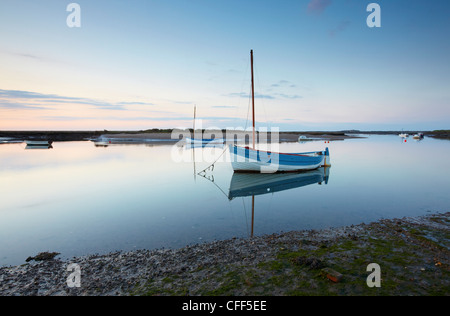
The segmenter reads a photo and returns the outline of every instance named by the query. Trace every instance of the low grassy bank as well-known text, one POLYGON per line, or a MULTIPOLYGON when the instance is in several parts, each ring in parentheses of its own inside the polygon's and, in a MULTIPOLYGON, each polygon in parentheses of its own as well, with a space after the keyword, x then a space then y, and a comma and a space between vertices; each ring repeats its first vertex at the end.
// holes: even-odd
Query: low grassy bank
POLYGON ((435 138, 442 139, 450 139, 450 130, 436 130, 434 131, 426 134, 428 135, 435 138))
POLYGON ((262 257, 258 256, 256 247, 254 256, 244 257, 242 261, 211 266, 199 266, 193 271, 188 271, 159 278, 149 278, 145 284, 134 289, 133 295, 230 295, 234 296, 249 295, 261 295, 265 296, 282 295, 430 295, 444 296, 450 294, 449 249, 450 244, 449 213, 429 217, 426 221, 386 220, 368 225, 349 228, 339 237, 326 238, 319 232, 298 238, 280 238, 274 236, 272 241, 268 238, 267 242, 274 250, 272 255, 266 254, 262 257), (369 287, 366 282, 371 272, 366 269, 371 262, 380 265, 381 287, 369 287), (337 282, 332 281, 328 272, 340 274, 342 278, 337 282))

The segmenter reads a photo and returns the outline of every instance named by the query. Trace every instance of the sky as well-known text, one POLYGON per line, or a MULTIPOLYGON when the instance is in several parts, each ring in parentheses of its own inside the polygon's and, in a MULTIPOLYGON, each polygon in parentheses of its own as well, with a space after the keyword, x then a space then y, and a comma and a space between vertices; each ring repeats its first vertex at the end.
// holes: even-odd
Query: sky
POLYGON ((142 130, 156 128, 192 128, 194 107, 202 128, 245 128, 250 126, 250 50, 254 50, 256 127, 291 131, 326 130, 423 130, 450 129, 450 0, 295 0, 67 0, 0 0, 0 130, 142 130), (380 22, 380 27, 368 27, 368 16, 379 13, 372 21, 380 22), (378 3, 379 11, 367 10, 369 3, 378 3), (66 10, 71 3, 77 3, 80 10, 66 10))

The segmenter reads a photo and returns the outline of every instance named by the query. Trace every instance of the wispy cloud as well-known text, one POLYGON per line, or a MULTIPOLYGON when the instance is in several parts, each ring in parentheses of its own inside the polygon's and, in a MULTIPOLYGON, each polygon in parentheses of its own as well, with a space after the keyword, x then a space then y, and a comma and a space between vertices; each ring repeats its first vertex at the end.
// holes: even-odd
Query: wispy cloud
POLYGON ((238 106, 232 106, 222 105, 218 105, 216 106, 211 106, 214 108, 235 108, 238 106))
MULTIPOLYGON (((249 98, 249 95, 243 92, 239 93, 234 93, 226 94, 225 96, 235 97, 248 98, 249 98)), ((254 98, 267 99, 275 99, 275 97, 271 95, 265 94, 255 94, 254 98)))
POLYGON ((126 101, 128 102, 109 102, 95 99, 65 96, 54 94, 46 94, 29 91, 15 90, 4 90, 0 89, 0 108, 17 109, 30 109, 45 108, 45 105, 68 104, 78 104, 89 105, 98 109, 117 110, 124 110, 128 106, 133 105, 150 106, 155 105, 152 103, 138 101, 134 102, 126 101), (35 103, 40 103, 37 107, 35 103))
POLYGON ((316 14, 320 14, 323 13, 326 8, 331 5, 332 1, 333 0, 311 0, 308 4, 308 12, 316 14))
POLYGON ((12 57, 21 59, 24 61, 28 60, 29 61, 48 63, 57 64, 65 64, 66 62, 45 56, 37 54, 27 53, 29 52, 13 51, 6 49, 0 48, 0 53, 6 54, 12 57))
MULTIPOLYGON (((285 99, 297 99, 302 98, 302 96, 295 94, 277 93, 273 93, 271 94, 255 94, 255 98, 263 99, 267 99, 271 100, 284 98, 285 99)), ((249 95, 244 93, 231 93, 224 96, 227 96, 234 97, 249 98, 249 95)))
POLYGON ((290 99, 298 99, 302 98, 302 96, 294 94, 293 95, 282 93, 277 93, 274 95, 281 97, 281 98, 290 99))
POLYGON ((334 37, 338 34, 346 30, 350 24, 350 21, 343 21, 339 23, 336 28, 335 28, 329 32, 330 37, 334 37))
POLYGON ((134 117, 112 116, 104 116, 100 117, 96 116, 79 116, 81 117, 73 116, 68 116, 58 115, 60 116, 54 115, 56 116, 43 116, 40 118, 49 121, 69 121, 92 120, 100 120, 123 121, 191 121, 193 117, 162 117, 138 116, 134 117))
POLYGON ((34 92, 18 90, 4 90, 0 89, 0 97, 8 98, 25 99, 39 99, 60 100, 80 100, 80 98, 66 97, 61 96, 53 94, 43 94, 34 92))
MULTIPOLYGON (((270 87, 266 90, 264 94, 260 94, 256 93, 255 98, 275 100, 273 99, 298 99, 303 97, 292 92, 296 90, 292 88, 297 88, 297 86, 291 82, 287 80, 282 79, 270 85, 270 87)), ((249 98, 249 94, 242 92, 240 93, 231 93, 224 96, 232 97, 249 98)))
POLYGON ((12 55, 16 55, 16 56, 28 58, 36 60, 41 60, 39 61, 45 60, 41 57, 36 55, 25 53, 15 53, 12 55))
MULTIPOLYGON (((55 115, 53 116, 49 115, 47 116, 42 116, 39 118, 45 121, 64 122, 89 121, 117 121, 150 122, 159 122, 163 121, 170 122, 186 122, 191 123, 193 117, 187 116, 166 116, 162 117, 142 116, 133 116, 129 117, 117 116, 106 116, 102 117, 92 116, 75 116, 55 115)), ((228 124, 231 126, 238 125, 243 122, 245 123, 245 119, 236 117, 222 116, 207 116, 199 118, 205 123, 204 128, 209 128, 207 124, 220 122, 228 124)))
POLYGON ((151 106, 155 105, 154 103, 142 102, 119 102, 116 104, 125 106, 130 105, 136 105, 151 106))
POLYGON ((194 103, 194 102, 186 100, 182 100, 166 99, 160 99, 163 101, 176 104, 180 104, 193 105, 194 103))
POLYGON ((5 101, 0 99, 0 109, 13 110, 21 110, 25 109, 30 110, 43 110, 48 108, 40 106, 39 105, 31 104, 22 104, 17 102, 13 102, 5 101))
POLYGON ((297 88, 297 85, 287 80, 282 79, 275 83, 271 84, 269 89, 268 90, 273 97, 279 99, 298 99, 303 97, 299 95, 292 92, 299 90, 293 88, 297 88))
POLYGON ((287 80, 281 80, 276 83, 272 84, 271 87, 286 87, 295 88, 296 86, 296 85, 292 83, 287 80))

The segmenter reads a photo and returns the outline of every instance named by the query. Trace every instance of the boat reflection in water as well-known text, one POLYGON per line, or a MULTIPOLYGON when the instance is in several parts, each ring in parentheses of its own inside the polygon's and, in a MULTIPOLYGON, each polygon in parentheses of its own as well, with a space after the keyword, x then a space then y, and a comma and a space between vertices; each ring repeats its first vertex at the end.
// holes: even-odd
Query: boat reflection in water
POLYGON ((25 141, 26 145, 25 149, 51 149, 53 148, 52 143, 53 143, 52 141, 40 140, 29 140, 25 141))
POLYGON ((231 200, 237 197, 242 197, 259 195, 277 192, 300 187, 316 183, 320 184, 324 183, 327 184, 329 176, 329 167, 323 167, 310 171, 291 173, 263 174, 255 173, 234 173, 231 180, 228 198, 231 200))
POLYGON ((290 173, 265 174, 257 173, 234 173, 232 177, 228 196, 229 200, 240 197, 252 196, 252 207, 251 236, 253 236, 254 216, 254 206, 255 196, 298 188, 313 184, 327 184, 329 177, 330 167, 323 167, 310 171, 290 173))
POLYGON ((52 149, 53 147, 52 145, 48 145, 36 146, 35 145, 31 146, 28 145, 24 148, 27 150, 45 149, 52 149))
POLYGON ((186 150, 198 148, 221 148, 223 149, 225 145, 224 144, 224 143, 207 142, 203 143, 195 142, 186 142, 185 146, 184 147, 186 150))

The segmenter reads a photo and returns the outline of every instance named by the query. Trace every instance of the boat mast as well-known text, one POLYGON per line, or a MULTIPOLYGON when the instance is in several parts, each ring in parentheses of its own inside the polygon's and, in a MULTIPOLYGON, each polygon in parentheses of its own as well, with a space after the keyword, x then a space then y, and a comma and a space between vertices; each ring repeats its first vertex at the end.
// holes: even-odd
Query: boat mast
MULTIPOLYGON (((194 169, 194 181, 196 181, 196 173, 195 156, 195 148, 192 148, 192 154, 194 169)), ((195 130, 196 112, 196 105, 194 105, 194 114, 193 127, 192 142, 195 138, 195 130)))
POLYGON ((253 136, 252 141, 253 145, 253 149, 255 149, 255 116, 254 97, 254 85, 253 66, 253 50, 251 50, 251 76, 252 94, 252 112, 253 130, 253 136))
POLYGON ((195 138, 195 128, 196 112, 196 105, 194 105, 194 113, 193 128, 193 138, 195 138))

